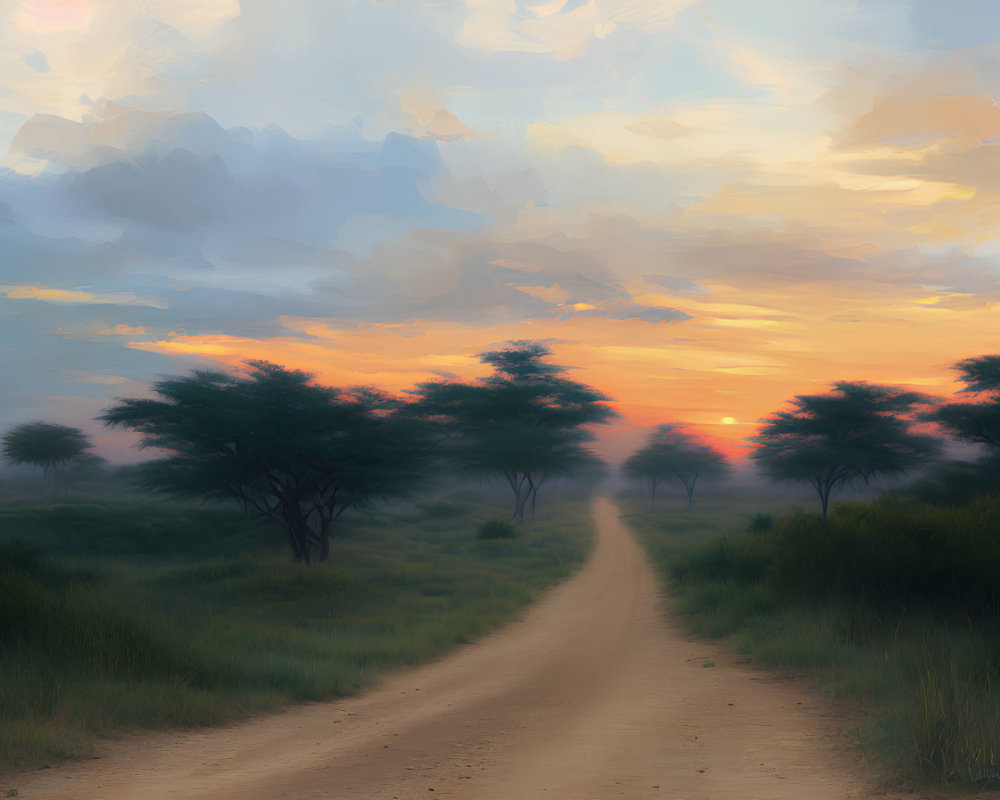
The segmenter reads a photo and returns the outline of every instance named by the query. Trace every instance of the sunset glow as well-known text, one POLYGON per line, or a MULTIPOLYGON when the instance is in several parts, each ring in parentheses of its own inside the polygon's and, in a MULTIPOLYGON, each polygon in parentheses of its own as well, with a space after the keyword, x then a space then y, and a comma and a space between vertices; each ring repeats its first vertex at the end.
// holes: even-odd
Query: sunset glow
POLYGON ((18 15, 22 25, 34 33, 50 33, 64 31, 78 31, 86 29, 94 15, 95 5, 91 0, 22 0, 22 9, 18 15))
POLYGON ((146 386, 161 375, 261 358, 310 370, 330 385, 367 384, 400 393, 443 375, 472 380, 486 372, 475 356, 512 338, 544 341, 574 377, 606 392, 623 418, 601 447, 617 459, 652 425, 681 421, 738 453, 757 422, 797 394, 816 393, 835 380, 868 380, 950 397, 956 360, 1000 350, 1000 31, 1000 11, 972 1, 896 0, 749 4, 738 0, 652 0, 285 3, 24 1, 0 8, 0 136, 8 153, 0 181, 0 232, 5 242, 0 306, 9 322, 7 352, 16 381, 5 388, 3 425, 15 424, 41 407, 63 423, 84 424, 127 386, 146 386))

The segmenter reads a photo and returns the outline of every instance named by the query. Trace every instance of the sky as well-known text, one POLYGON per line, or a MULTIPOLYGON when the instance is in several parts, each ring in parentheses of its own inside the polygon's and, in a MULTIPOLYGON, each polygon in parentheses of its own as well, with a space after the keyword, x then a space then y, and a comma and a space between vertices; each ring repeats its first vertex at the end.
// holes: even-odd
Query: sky
POLYGON ((545 342, 573 377, 609 394, 623 419, 601 445, 610 458, 623 457, 651 425, 680 421, 734 452, 759 421, 798 394, 822 392, 836 379, 889 383, 947 397, 957 389, 952 363, 1000 349, 1000 4, 985 0, 306 0, 0 0, 0 427, 36 419, 82 427, 115 459, 137 458, 126 434, 107 432, 91 418, 120 397, 143 396, 157 378, 262 359, 311 371, 326 385, 372 385, 399 392, 437 377, 471 379, 486 373, 476 354, 522 338, 545 342))

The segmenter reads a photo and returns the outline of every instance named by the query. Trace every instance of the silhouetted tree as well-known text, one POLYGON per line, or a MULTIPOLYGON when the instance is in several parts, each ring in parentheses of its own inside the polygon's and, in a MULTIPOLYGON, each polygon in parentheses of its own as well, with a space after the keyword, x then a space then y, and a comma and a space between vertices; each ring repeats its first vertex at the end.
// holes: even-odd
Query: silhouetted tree
POLYGON ((928 413, 927 418, 938 423, 945 431, 963 440, 985 446, 993 456, 1000 455, 1000 355, 986 355, 962 360, 953 366, 960 372, 960 380, 966 384, 961 393, 985 395, 979 402, 945 403, 928 413))
POLYGON ((42 468, 44 478, 55 477, 57 472, 85 458, 86 451, 93 447, 83 432, 74 427, 35 421, 14 426, 2 436, 2 452, 5 459, 16 464, 28 464, 42 468))
POLYGON ((596 390, 564 377, 566 368, 543 361, 552 353, 546 346, 531 341, 513 341, 504 349, 482 353, 479 360, 494 367, 494 373, 474 384, 439 382, 420 385, 420 409, 424 415, 438 422, 451 454, 463 470, 475 473, 503 475, 513 494, 512 519, 523 522, 526 512, 533 517, 539 489, 553 476, 568 474, 593 464, 595 458, 583 445, 593 437, 587 426, 607 422, 615 413, 603 402, 609 399, 596 390))
POLYGON ((296 561, 327 560, 332 525, 345 510, 408 491, 424 473, 429 451, 424 426, 406 414, 402 404, 367 389, 342 390, 313 384, 310 374, 261 361, 249 361, 243 374, 202 371, 157 382, 152 388, 160 399, 125 399, 99 417, 108 425, 130 428, 142 434, 142 446, 162 449, 173 455, 141 466, 146 486, 179 495, 234 499, 244 511, 266 517, 283 526, 296 561))
POLYGON ((661 481, 672 478, 678 478, 685 488, 688 511, 692 508, 695 488, 699 477, 720 476, 729 470, 724 454, 700 440, 677 424, 663 424, 654 429, 646 445, 627 459, 622 467, 626 475, 646 481, 650 489, 650 504, 654 505, 657 487, 661 481))
POLYGON ((858 479, 868 482, 876 475, 894 475, 906 472, 937 453, 939 448, 935 438, 912 430, 919 408, 933 402, 928 396, 894 387, 857 382, 835 382, 831 393, 795 396, 789 409, 776 412, 763 422, 758 434, 748 438, 757 446, 752 455, 767 475, 775 479, 808 482, 815 488, 820 498, 823 516, 827 516, 831 492, 837 485, 848 485, 858 479))

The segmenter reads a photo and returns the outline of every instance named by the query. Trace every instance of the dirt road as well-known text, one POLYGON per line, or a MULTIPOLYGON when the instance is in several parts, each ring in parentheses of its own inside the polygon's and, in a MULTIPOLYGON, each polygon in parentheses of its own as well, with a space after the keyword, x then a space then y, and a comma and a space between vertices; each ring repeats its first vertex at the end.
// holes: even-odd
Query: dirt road
POLYGON ((320 798, 467 798, 473 800, 594 800, 598 798, 843 800, 868 796, 864 786, 828 739, 820 706, 806 690, 743 667, 717 647, 690 640, 663 618, 655 575, 608 500, 598 500, 595 508, 600 534, 593 557, 580 573, 532 607, 522 620, 438 662, 391 677, 366 696, 305 707, 221 729, 187 733, 143 735, 109 743, 99 759, 24 775, 17 783, 20 800, 157 800, 264 800, 320 798))

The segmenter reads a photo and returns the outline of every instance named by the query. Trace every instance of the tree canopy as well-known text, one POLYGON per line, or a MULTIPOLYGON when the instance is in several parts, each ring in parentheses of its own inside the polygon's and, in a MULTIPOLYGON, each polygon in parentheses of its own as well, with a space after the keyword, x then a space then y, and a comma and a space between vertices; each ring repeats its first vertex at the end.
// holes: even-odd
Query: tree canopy
POLYGON ((151 387, 159 399, 123 399, 100 417, 106 424, 140 432, 142 446, 162 449, 171 455, 142 466, 145 483, 152 488, 180 495, 234 499, 244 510, 271 519, 283 527, 296 561, 327 560, 332 523, 347 509, 406 492, 422 477, 428 456, 427 438, 421 425, 407 415, 401 403, 368 389, 339 389, 313 384, 310 374, 261 361, 248 361, 242 374, 205 371, 159 381, 151 387))
POLYGON ((74 427, 42 422, 38 420, 14 426, 2 436, 2 452, 5 459, 16 464, 30 464, 41 468, 45 477, 81 458, 93 446, 82 431, 74 427))
POLYGON ((987 447, 995 455, 1000 453, 1000 355, 985 355, 962 360, 953 366, 960 372, 960 380, 967 385, 961 392, 985 396, 977 402, 966 402, 946 403, 934 409, 927 417, 936 422, 947 432, 961 439, 987 447))
POLYGON ((859 479, 868 482, 877 475, 894 475, 906 472, 937 453, 938 445, 934 437, 913 430, 919 409, 933 402, 928 396, 890 386, 844 381, 832 384, 833 391, 823 394, 796 396, 790 403, 791 408, 775 412, 749 440, 757 445, 752 456, 766 474, 775 479, 809 482, 820 496, 823 516, 827 515, 831 491, 839 485, 847 485, 859 479))
POLYGON ((544 361, 552 354, 548 347, 533 341, 512 341, 503 349, 481 353, 479 359, 494 368, 493 374, 473 384, 443 381, 421 384, 419 406, 425 416, 439 424, 449 452, 463 470, 483 475, 502 475, 513 492, 512 519, 524 522, 525 513, 533 514, 539 489, 550 477, 569 474, 596 460, 583 444, 594 437, 587 426, 605 423, 615 414, 605 403, 608 398, 594 389, 564 377, 566 368, 544 361))
POLYGON ((678 424, 663 424, 656 427, 649 437, 646 445, 627 459, 622 467, 626 475, 647 481, 650 489, 650 503, 655 502, 657 488, 661 481, 673 478, 679 479, 685 488, 688 511, 692 508, 695 488, 699 477, 712 475, 716 476, 724 474, 729 468, 724 454, 702 441, 678 424))

